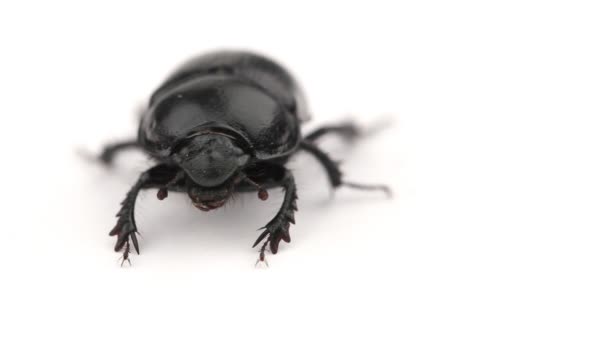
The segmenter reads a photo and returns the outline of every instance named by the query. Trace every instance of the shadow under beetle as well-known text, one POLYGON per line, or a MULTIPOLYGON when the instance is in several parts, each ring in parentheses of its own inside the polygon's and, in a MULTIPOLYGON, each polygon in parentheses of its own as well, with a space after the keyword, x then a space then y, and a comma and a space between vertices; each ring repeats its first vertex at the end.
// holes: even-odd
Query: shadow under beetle
POLYGON ((118 151, 129 148, 141 148, 158 164, 141 174, 122 202, 116 226, 110 231, 110 236, 116 236, 115 252, 123 250, 123 262, 128 259, 132 244, 135 251, 140 254, 134 212, 136 199, 141 189, 158 189, 157 197, 160 201, 167 197, 169 191, 184 192, 190 197, 193 206, 203 211, 209 211, 223 206, 229 197, 238 192, 257 191, 260 200, 268 199, 268 188, 280 187, 284 189, 284 200, 278 212, 262 230, 253 247, 264 241, 259 252, 259 261, 265 262, 266 246, 275 254, 281 241, 290 242, 289 226, 295 223, 297 192, 293 175, 284 165, 292 155, 301 150, 311 153, 327 171, 332 187, 348 186, 361 189, 390 191, 383 185, 364 185, 345 182, 336 162, 314 144, 318 138, 331 132, 346 138, 354 138, 362 132, 351 123, 322 127, 303 137, 299 125, 308 118, 308 111, 301 91, 294 79, 285 69, 266 57, 246 52, 226 51, 207 54, 192 59, 176 70, 152 95, 140 123, 137 139, 106 146, 98 159, 109 165, 118 151))

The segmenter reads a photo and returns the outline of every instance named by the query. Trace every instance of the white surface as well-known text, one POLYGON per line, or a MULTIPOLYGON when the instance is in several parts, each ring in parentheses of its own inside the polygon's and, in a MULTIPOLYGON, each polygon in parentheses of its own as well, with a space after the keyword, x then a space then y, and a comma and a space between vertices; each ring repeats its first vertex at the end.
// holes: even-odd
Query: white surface
POLYGON ((2 146, 3 216, 0 256, 0 340, 196 341, 319 340, 426 341, 607 341, 608 129, 608 23, 605 2, 567 1, 452 2, 430 1, 397 5, 374 0, 366 5, 250 2, 244 3, 213 2, 95 5, 54 1, 0 5, 2 146), (134 266, 120 268, 108 233, 125 192, 149 162, 135 152, 122 156, 113 172, 81 162, 73 152, 78 145, 95 151, 105 142, 134 135, 136 124, 134 110, 175 66, 193 54, 221 47, 243 47, 265 52, 285 63, 302 80, 315 115, 310 128, 349 116, 368 123, 388 113, 397 119, 392 128, 351 148, 329 139, 322 144, 345 163, 343 168, 349 180, 384 181, 392 185, 397 196, 389 202, 378 195, 339 190, 330 201, 325 176, 307 155, 292 162, 301 194, 291 245, 282 244, 279 254, 270 257, 269 269, 255 269, 256 250, 250 248, 261 226, 271 218, 281 199, 275 191, 267 204, 247 195, 225 210, 206 214, 194 210, 183 196, 172 195, 162 203, 149 191, 138 201, 137 218, 142 235, 142 255, 133 257, 134 266))

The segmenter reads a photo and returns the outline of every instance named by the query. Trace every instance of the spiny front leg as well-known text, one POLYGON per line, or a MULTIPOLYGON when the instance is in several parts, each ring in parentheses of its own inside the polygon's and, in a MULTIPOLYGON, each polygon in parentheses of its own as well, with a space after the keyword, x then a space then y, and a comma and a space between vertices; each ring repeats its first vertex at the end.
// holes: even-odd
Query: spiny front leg
POLYGON ((109 233, 110 236, 116 236, 117 240, 114 249, 117 253, 124 247, 122 267, 123 261, 129 261, 130 245, 130 239, 133 243, 133 246, 137 254, 139 254, 139 245, 137 237, 137 227, 135 222, 134 213, 135 204, 137 196, 140 190, 146 187, 149 177, 148 172, 144 172, 140 177, 136 183, 127 194, 125 199, 121 203, 121 208, 116 215, 118 218, 116 225, 109 233))
POLYGON ((264 230, 252 247, 256 247, 262 240, 266 239, 260 251, 259 261, 266 262, 265 257, 266 246, 269 246, 270 250, 273 254, 277 253, 279 244, 282 240, 288 243, 291 241, 289 230, 290 224, 295 224, 295 211, 297 211, 297 207, 296 203, 297 197, 296 187, 294 178, 291 172, 283 167, 281 167, 282 177, 280 183, 285 192, 284 199, 280 209, 273 219, 262 229, 264 230))
POLYGON ((117 240, 114 249, 117 252, 124 248, 123 255, 123 262, 128 261, 128 257, 130 252, 131 242, 137 254, 139 254, 139 245, 137 237, 137 227, 135 221, 134 212, 136 200, 140 190, 150 188, 159 188, 163 189, 166 185, 174 180, 179 171, 174 168, 163 165, 158 165, 141 174, 137 182, 133 186, 127 194, 125 198, 121 203, 121 208, 116 215, 118 218, 116 225, 109 233, 110 236, 116 236, 117 240))

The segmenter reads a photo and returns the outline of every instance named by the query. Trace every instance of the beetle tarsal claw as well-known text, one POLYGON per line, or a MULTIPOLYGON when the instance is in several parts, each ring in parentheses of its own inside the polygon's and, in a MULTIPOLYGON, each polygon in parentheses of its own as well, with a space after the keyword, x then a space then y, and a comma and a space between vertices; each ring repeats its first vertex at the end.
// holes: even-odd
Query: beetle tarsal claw
MULTIPOLYGON (((129 258, 128 257, 124 258, 122 257, 121 256, 122 260, 120 267, 121 266, 122 268, 126 260, 128 262, 129 266, 132 266, 132 264, 129 258)), ((119 259, 120 261, 120 258, 119 259)))
POLYGON ((256 262, 254 266, 254 267, 258 267, 262 262, 267 268, 269 265, 269 264, 267 260, 264 255, 260 255, 260 256, 256 262))
MULTIPOLYGON (((269 265, 266 259, 265 253, 267 249, 266 248, 270 240, 270 236, 269 236, 260 249, 259 256, 258 260, 256 262, 254 267, 257 267, 260 262, 262 262, 268 267, 269 265)), ((266 234, 262 234, 261 237, 264 237, 265 235, 266 234)), ((261 241, 261 239, 259 238, 257 239, 261 241)), ((267 234, 268 231, 264 232, 267 234)))
MULTIPOLYGON (((130 244, 128 240, 127 240, 122 256, 118 260, 123 259, 120 265, 122 268, 126 260, 129 264, 129 266, 132 266, 129 256, 130 250, 130 244)), ((136 249, 138 249, 137 247, 136 249)))
POLYGON ((258 259, 255 264, 254 267, 259 267, 257 266, 261 264, 259 263, 263 263, 266 267, 269 267, 269 264, 267 260, 266 259, 262 260, 263 259, 258 259))
POLYGON ((359 190, 368 191, 379 191, 384 192, 388 199, 393 197, 391 189, 387 186, 382 184, 364 184, 349 182, 342 182, 343 186, 359 190))

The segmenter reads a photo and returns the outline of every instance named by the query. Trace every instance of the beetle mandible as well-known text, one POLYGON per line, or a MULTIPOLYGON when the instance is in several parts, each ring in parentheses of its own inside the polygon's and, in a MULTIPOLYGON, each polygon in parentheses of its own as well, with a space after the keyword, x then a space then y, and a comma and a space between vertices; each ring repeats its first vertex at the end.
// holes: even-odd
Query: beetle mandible
POLYGON ((281 241, 290 242, 289 225, 295 223, 297 192, 293 173, 284 166, 289 158, 299 151, 307 151, 326 169, 332 188, 344 186, 367 190, 382 190, 389 193, 389 189, 382 185, 365 185, 344 181, 338 165, 316 145, 316 140, 330 132, 349 139, 358 136, 362 131, 352 123, 321 127, 305 136, 301 134, 300 124, 308 119, 309 114, 302 92, 293 77, 281 66, 267 57, 244 51, 220 51, 199 56, 182 65, 151 95, 147 108, 142 115, 136 139, 106 146, 99 157, 102 162, 110 165, 117 152, 129 148, 140 148, 158 164, 142 173, 127 194, 117 215, 117 224, 109 233, 116 238, 115 251, 123 251, 123 261, 128 260, 131 244, 139 255, 139 246, 134 211, 138 193, 144 189, 157 189, 157 198, 162 201, 170 191, 187 193, 194 207, 206 212, 222 207, 230 196, 239 192, 257 191, 259 199, 266 200, 268 196, 267 189, 278 187, 284 189, 284 199, 278 212, 263 228, 253 247, 264 241, 259 252, 259 261, 266 261, 265 254, 267 246, 274 255, 281 241))

